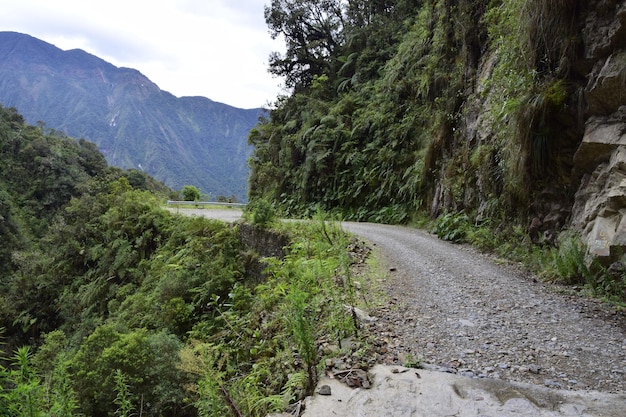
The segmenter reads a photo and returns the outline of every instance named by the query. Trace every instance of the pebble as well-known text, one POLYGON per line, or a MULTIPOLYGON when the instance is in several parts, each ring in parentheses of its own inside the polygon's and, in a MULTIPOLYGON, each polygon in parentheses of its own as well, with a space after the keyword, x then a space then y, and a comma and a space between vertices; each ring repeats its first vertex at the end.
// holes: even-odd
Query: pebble
POLYGON ((562 385, 559 383, 555 381, 550 379, 546 379, 544 382, 545 387, 560 389, 562 388, 562 385))
POLYGON ((321 395, 326 396, 330 396, 331 394, 331 387, 327 385, 322 385, 319 389, 318 394, 321 395))
MULTIPOLYGON (((612 308, 577 296, 565 297, 561 294, 551 290, 551 283, 529 286, 528 276, 523 273, 508 274, 506 270, 479 269, 480 255, 471 254, 471 262, 453 249, 430 253, 427 247, 423 256, 428 256, 425 266, 416 261, 411 275, 396 274, 383 284, 393 302, 371 312, 378 320, 373 328, 376 337, 386 341, 377 351, 388 364, 398 366, 400 353, 409 351, 418 359, 439 371, 456 373, 471 377, 511 380, 568 389, 589 389, 610 392, 624 392, 626 388, 626 341, 620 327, 605 319, 623 323, 622 313, 612 318, 605 313, 612 308), (596 312, 597 320, 590 321, 575 312, 579 310, 596 312), (434 265, 435 260, 446 268, 427 266, 434 265), (382 331, 389 333, 381 338, 382 331)), ((363 290, 368 288, 365 278, 361 281, 363 290)))

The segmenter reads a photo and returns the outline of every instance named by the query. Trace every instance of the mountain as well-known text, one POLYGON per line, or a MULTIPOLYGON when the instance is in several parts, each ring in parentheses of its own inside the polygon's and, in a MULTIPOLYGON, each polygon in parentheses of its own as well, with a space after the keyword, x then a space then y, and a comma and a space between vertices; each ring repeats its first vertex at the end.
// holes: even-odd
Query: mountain
POLYGON ((183 185, 194 185, 213 197, 234 195, 240 202, 247 199, 248 160, 252 149, 247 143, 247 135, 262 114, 262 109, 240 109, 202 97, 177 97, 161 89, 137 70, 117 67, 80 49, 64 51, 48 43, 25 34, 10 32, 0 32, 0 103, 6 107, 15 107, 30 124, 42 122, 47 127, 77 138, 84 138, 96 144, 110 165, 143 170, 174 189, 181 189, 183 185))

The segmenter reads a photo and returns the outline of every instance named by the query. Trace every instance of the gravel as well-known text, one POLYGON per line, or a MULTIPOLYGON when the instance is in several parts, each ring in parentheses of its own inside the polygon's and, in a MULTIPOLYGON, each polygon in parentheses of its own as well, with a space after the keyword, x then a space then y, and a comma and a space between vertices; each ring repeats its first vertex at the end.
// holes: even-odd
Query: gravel
POLYGON ((611 393, 623 393, 626 389, 626 314, 606 304, 579 296, 567 288, 541 282, 533 276, 513 266, 497 265, 488 257, 466 246, 450 244, 422 231, 401 227, 361 223, 343 223, 343 228, 365 239, 381 256, 389 273, 380 283, 386 292, 389 301, 384 305, 367 312, 377 320, 367 324, 377 340, 378 362, 389 364, 405 364, 418 359, 424 368, 479 378, 488 378, 537 384, 553 388, 575 390, 596 390, 611 393))
MULTIPOLYGON (((552 388, 575 390, 595 390, 611 393, 626 393, 626 313, 599 301, 582 297, 568 288, 542 282, 520 268, 509 265, 498 265, 489 257, 467 246, 450 244, 430 234, 410 228, 375 224, 342 222, 343 229, 365 239, 387 265, 387 276, 380 283, 387 295, 388 303, 367 312, 376 320, 364 323, 376 339, 376 357, 370 359, 370 364, 409 365, 417 359, 423 368, 479 378, 489 378, 543 385, 552 388)), ((215 210, 183 211, 190 214, 234 222, 241 217, 241 211, 229 209, 219 213, 215 210)), ((349 363, 342 363, 341 368, 353 366, 349 363)), ((327 368, 334 369, 338 364, 332 363, 327 368)))

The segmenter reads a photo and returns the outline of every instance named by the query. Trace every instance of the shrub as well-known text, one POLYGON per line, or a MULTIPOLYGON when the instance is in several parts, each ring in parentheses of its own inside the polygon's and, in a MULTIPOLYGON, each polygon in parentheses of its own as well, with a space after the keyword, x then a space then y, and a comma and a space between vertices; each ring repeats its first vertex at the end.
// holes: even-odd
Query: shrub
POLYGON ((185 185, 182 190, 181 192, 184 200, 187 201, 198 201, 200 198, 200 190, 196 187, 192 185, 185 185))
POLYGON ((259 199, 249 203, 246 209, 245 217, 251 224, 261 226, 267 226, 274 220, 276 216, 276 212, 272 204, 264 199, 259 199))
POLYGON ((586 252, 585 247, 578 235, 566 233, 562 235, 559 241, 558 248, 553 248, 542 265, 544 269, 542 275, 566 284, 585 284, 591 277, 591 272, 587 265, 585 258, 586 252))
POLYGON ((467 232, 470 227, 469 217, 465 213, 461 212, 459 213, 447 213, 441 216, 437 219, 434 231, 433 231, 440 239, 457 243, 465 241, 467 232))

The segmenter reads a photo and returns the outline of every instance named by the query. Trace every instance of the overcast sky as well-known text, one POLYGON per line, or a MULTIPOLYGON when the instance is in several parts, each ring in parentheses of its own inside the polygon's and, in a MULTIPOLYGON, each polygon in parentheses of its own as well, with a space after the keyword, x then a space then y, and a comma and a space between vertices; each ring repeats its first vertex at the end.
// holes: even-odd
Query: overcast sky
POLYGON ((272 0, 0 0, 0 31, 14 31, 28 34, 55 45, 64 50, 80 48, 115 65, 137 69, 163 89, 177 96, 204 96, 216 101, 242 108, 255 108, 274 102, 281 89, 282 81, 271 76, 267 70, 268 56, 273 51, 281 51, 284 47, 281 43, 270 38, 264 19, 264 5, 272 0))

